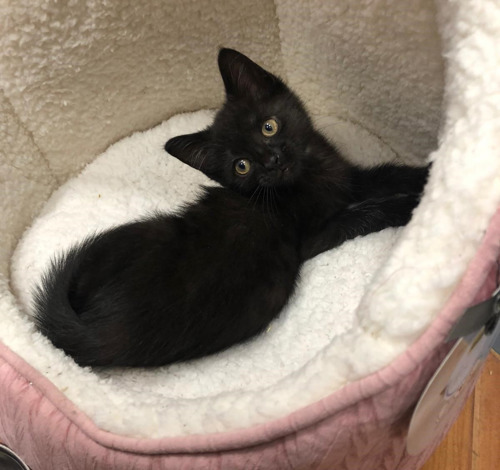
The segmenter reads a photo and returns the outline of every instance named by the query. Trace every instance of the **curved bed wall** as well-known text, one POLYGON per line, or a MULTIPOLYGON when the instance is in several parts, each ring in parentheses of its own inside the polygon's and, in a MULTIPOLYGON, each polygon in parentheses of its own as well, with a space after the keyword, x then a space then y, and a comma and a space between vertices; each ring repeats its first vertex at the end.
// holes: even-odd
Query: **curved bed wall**
POLYGON ((0 52, 1 181, 0 318, 0 382, 3 397, 0 409, 0 438, 17 450, 34 469, 140 468, 308 468, 329 469, 418 468, 432 449, 412 458, 404 452, 407 414, 447 347, 440 345, 450 326, 466 306, 486 295, 493 286, 495 262, 499 255, 499 217, 494 215, 500 201, 500 164, 498 157, 500 129, 499 57, 500 7, 494 0, 343 1, 294 1, 136 2, 126 1, 36 2, 6 0, 1 7, 0 52), (52 384, 22 359, 25 352, 14 336, 26 328, 10 287, 9 264, 16 243, 54 190, 115 141, 135 131, 147 129, 178 112, 215 107, 223 100, 215 59, 218 46, 235 47, 284 77, 303 99, 328 134, 350 158, 369 162, 389 160, 420 164, 433 151, 434 169, 420 208, 366 293, 356 313, 363 328, 374 337, 397 336, 401 347, 364 368, 353 365, 342 355, 354 345, 346 338, 331 357, 331 364, 342 359, 353 383, 322 399, 279 419, 236 432, 166 439, 129 438, 101 430, 52 384), (386 322, 387 309, 394 311, 393 321, 386 322))

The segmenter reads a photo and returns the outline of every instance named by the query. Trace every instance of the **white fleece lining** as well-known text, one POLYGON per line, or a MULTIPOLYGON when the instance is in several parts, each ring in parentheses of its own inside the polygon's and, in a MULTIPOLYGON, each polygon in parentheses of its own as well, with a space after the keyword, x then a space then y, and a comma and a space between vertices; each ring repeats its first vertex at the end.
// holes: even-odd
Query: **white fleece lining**
MULTIPOLYGON (((67 363, 68 359, 33 333, 37 340, 45 343, 44 358, 50 357, 50 368, 35 361, 36 365, 80 407, 108 430, 159 437, 157 426, 168 421, 168 435, 202 432, 232 428, 236 423, 222 423, 217 415, 213 421, 199 413, 199 406, 216 409, 227 404, 228 394, 237 395, 242 391, 254 393, 256 397, 302 367, 337 336, 342 335, 352 327, 354 312, 363 292, 397 237, 398 230, 388 229, 382 232, 347 243, 306 263, 301 273, 301 280, 295 296, 279 318, 272 323, 266 333, 253 340, 208 358, 151 370, 131 369, 105 369, 93 372, 88 369, 72 368, 63 375, 52 375, 56 363, 67 363), (119 406, 110 407, 109 403, 94 403, 94 390, 88 395, 88 388, 96 388, 119 406), (126 424, 114 417, 127 402, 126 424), (158 414, 153 426, 150 420, 151 414, 158 414)), ((25 312, 30 312, 33 289, 55 253, 63 251, 88 235, 159 210, 168 212, 196 199, 201 184, 213 184, 203 175, 178 161, 162 149, 167 138, 205 128, 211 121, 213 112, 201 111, 196 113, 177 116, 149 131, 135 134, 115 144, 93 162, 77 177, 70 180, 56 191, 17 247, 12 263, 12 284, 25 312)))
MULTIPOLYGON (((328 306, 343 323, 331 322, 337 328, 317 352, 304 350, 306 357, 281 375, 278 357, 270 353, 271 362, 259 361, 266 381, 250 387, 247 375, 244 382, 227 385, 227 371, 236 355, 257 347, 272 335, 280 336, 293 316, 292 307, 285 312, 268 333, 250 344, 229 350, 216 359, 221 367, 207 364, 212 358, 184 366, 178 365, 155 371, 109 374, 80 369, 34 330, 29 320, 20 313, 8 292, 7 279, 1 278, 0 340, 43 373, 102 428, 122 434, 143 437, 159 437, 230 430, 268 421, 287 414, 333 392, 345 384, 378 370, 407 348, 432 320, 455 287, 478 246, 492 216, 500 203, 500 47, 500 4, 495 0, 437 0, 438 20, 442 37, 442 53, 447 59, 446 83, 439 148, 432 155, 434 166, 425 194, 409 225, 398 233, 387 231, 347 243, 335 252, 322 255, 304 267, 302 287, 318 282, 308 275, 328 280, 328 290, 333 295, 344 286, 353 305, 344 305, 328 297, 328 306), (212 396, 197 397, 193 384, 202 378, 210 381, 212 396), (357 274, 354 279, 335 278, 354 262, 357 274), (184 390, 170 385, 181 377, 191 385, 184 390), (211 367, 215 370, 212 375, 204 373, 211 367), (328 263, 331 255, 336 263, 328 263)), ((120 148, 126 153, 142 138, 140 156, 164 142, 174 130, 174 120, 148 132, 125 139, 109 150, 106 155, 120 148), (159 128, 163 134, 153 146, 146 142, 159 128)), ((113 195, 146 185, 157 202, 173 201, 186 188, 163 188, 151 185, 149 179, 127 182, 127 188, 113 188, 113 195)), ((128 199, 130 206, 113 215, 115 223, 125 219, 143 204, 135 191, 128 199)), ((93 192, 93 202, 84 206, 94 212, 83 219, 86 223, 99 217, 99 199, 107 200, 108 195, 93 192)), ((24 273, 13 273, 12 281, 22 292, 23 276, 35 276, 35 265, 26 264, 24 273)), ((175 164, 160 152, 153 159, 161 158, 157 169, 173 170, 175 164)), ((51 252, 63 244, 66 234, 51 232, 51 252)), ((70 201, 73 189, 68 185, 51 200, 70 201)), ((315 318, 295 329, 302 339, 302 331, 319 320, 315 318)), ((179 117, 176 126, 187 130, 189 117, 179 117)), ((48 253, 43 246, 33 257, 47 258, 48 253)), ((313 309, 308 303, 307 308, 297 310, 297 318, 313 309)), ((45 215, 55 208, 55 201, 46 206, 45 215)), ((17 267, 22 257, 19 250, 13 262, 17 267)), ((395 81, 395 87, 405 88, 405 81, 395 81)), ((120 165, 107 169, 112 176, 120 165)), ((104 156, 95 166, 106 165, 104 156)), ((300 305, 301 292, 293 302, 300 305)), ((400 103, 388 101, 395 109, 400 103)), ((286 343, 288 349, 293 350, 295 345, 286 343)), ((404 143, 404 133, 397 140, 404 143)), ((177 177, 183 170, 174 170, 177 177)), ((82 210, 78 202, 76 212, 82 210)))

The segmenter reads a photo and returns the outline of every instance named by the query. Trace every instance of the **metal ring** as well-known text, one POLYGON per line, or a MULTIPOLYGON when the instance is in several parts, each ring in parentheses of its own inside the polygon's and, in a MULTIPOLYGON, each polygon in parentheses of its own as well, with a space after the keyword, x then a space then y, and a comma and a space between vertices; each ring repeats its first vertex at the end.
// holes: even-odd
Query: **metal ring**
POLYGON ((3 470, 30 470, 28 466, 10 449, 4 445, 0 444, 0 468, 3 470))
POLYGON ((500 312, 500 294, 496 297, 493 308, 494 314, 499 314, 500 312))

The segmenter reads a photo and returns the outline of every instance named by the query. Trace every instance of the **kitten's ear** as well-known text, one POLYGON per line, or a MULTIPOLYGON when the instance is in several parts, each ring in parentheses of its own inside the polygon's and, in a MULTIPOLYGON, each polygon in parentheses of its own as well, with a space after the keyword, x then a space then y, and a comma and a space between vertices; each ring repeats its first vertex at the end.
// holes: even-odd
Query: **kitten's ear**
POLYGON ((219 69, 225 86, 226 93, 228 97, 246 97, 254 99, 262 98, 269 95, 284 86, 280 79, 268 72, 244 55, 232 49, 222 48, 219 53, 218 60, 219 69))
POLYGON ((168 153, 190 166, 205 173, 209 176, 211 159, 207 159, 207 157, 211 152, 212 147, 208 129, 197 133, 183 135, 172 138, 166 142, 165 149, 168 153))

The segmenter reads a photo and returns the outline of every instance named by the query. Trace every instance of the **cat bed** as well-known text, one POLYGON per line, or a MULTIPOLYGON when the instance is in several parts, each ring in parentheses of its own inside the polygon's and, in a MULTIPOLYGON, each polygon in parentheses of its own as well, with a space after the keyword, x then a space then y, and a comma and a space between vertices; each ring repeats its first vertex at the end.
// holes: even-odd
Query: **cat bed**
MULTIPOLYGON (((279 318, 268 327, 267 332, 252 340, 211 357, 151 370, 131 369, 94 371, 73 366, 62 375, 52 375, 50 370, 65 368, 70 361, 59 351, 54 351, 43 338, 38 341, 45 352, 35 354, 30 363, 50 376, 56 387, 66 388, 65 394, 90 416, 114 432, 140 436, 162 437, 217 432, 241 427, 244 416, 233 411, 221 421, 221 412, 228 400, 238 401, 259 413, 273 413, 275 404, 268 410, 259 410, 259 392, 270 387, 284 387, 277 397, 282 399, 285 413, 316 399, 319 388, 337 387, 348 380, 339 367, 323 386, 303 387, 299 398, 288 394, 291 388, 281 382, 312 361, 308 375, 320 374, 325 368, 325 357, 315 357, 336 338, 353 328, 353 314, 363 292, 397 238, 397 229, 387 229, 381 232, 349 242, 308 262, 301 271, 301 280, 295 296, 279 318), (112 418, 119 414, 123 403, 128 403, 127 424, 112 418), (152 396, 162 404, 155 408, 156 420, 150 418, 152 396), (95 391, 109 399, 95 403, 95 391), (329 279, 335 279, 335 289, 331 285, 329 279), (199 413, 200 406, 207 411, 203 414, 199 413), (161 423, 167 423, 169 429, 164 429, 161 423), (178 415, 179 406, 184 412, 178 415)), ((202 111, 197 113, 177 116, 149 131, 136 134, 119 142, 93 161, 79 176, 69 181, 54 193, 41 213, 19 243, 12 260, 12 286, 24 312, 31 313, 34 289, 49 266, 54 253, 64 252, 76 243, 109 227, 146 216, 156 211, 173 212, 195 199, 202 185, 210 184, 210 180, 202 174, 165 153, 163 143, 171 137, 201 130, 211 123, 213 113, 202 111)), ((383 343, 383 349, 391 350, 397 347, 388 337, 383 343)), ((247 413, 247 427, 262 420, 247 413)), ((359 338, 363 342, 370 342, 370 338, 359 338)))
POLYGON ((212 3, 210 7, 184 3, 170 9, 118 1, 100 5, 83 2, 70 11, 56 5, 9 2, 5 12, 7 32, 1 36, 0 110, 6 131, 2 159, 2 248, 0 260, 0 439, 17 452, 34 470, 107 468, 136 469, 222 468, 417 469, 434 449, 432 445, 414 456, 404 450, 409 413, 448 347, 443 340, 464 308, 492 292, 500 249, 499 81, 497 40, 500 35, 500 11, 495 1, 420 2, 337 2, 304 5, 278 0, 272 5, 212 3), (211 122, 212 111, 178 114, 156 127, 152 124, 180 111, 214 107, 220 102, 222 90, 215 64, 217 43, 239 48, 270 70, 281 74, 312 110, 319 125, 349 158, 368 163, 387 160, 424 164, 431 150, 432 172, 420 204, 408 226, 355 239, 304 264, 297 293, 281 316, 259 337, 209 358, 150 370, 81 369, 35 330, 29 315, 31 288, 52 255, 85 235, 157 210, 172 210, 193 198, 206 177, 165 154, 162 144, 173 135, 193 131, 211 122), (442 97, 442 57, 446 58, 443 103, 442 97), (134 130, 151 128, 122 139, 134 130), (103 151, 110 141, 120 141, 103 151))

